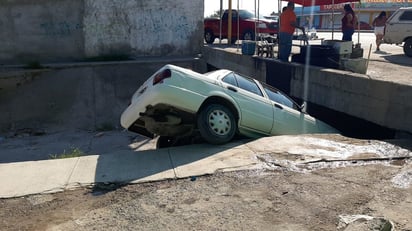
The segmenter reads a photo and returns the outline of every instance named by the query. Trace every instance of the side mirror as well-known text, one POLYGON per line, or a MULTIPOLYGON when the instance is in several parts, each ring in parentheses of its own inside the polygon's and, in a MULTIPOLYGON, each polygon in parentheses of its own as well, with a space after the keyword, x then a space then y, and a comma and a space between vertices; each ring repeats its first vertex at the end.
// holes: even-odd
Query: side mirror
POLYGON ((307 107, 307 104, 305 100, 301 105, 300 108, 302 112, 307 113, 306 111, 307 107))

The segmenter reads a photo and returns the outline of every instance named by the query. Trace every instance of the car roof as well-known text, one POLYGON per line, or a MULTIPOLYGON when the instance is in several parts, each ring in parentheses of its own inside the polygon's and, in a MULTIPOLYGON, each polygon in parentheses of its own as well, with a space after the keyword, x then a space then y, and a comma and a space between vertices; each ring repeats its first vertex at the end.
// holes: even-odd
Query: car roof
POLYGON ((219 69, 221 70, 217 70, 205 73, 204 75, 208 77, 208 78, 215 79, 219 79, 223 77, 232 72, 234 72, 229 70, 223 69, 219 69))

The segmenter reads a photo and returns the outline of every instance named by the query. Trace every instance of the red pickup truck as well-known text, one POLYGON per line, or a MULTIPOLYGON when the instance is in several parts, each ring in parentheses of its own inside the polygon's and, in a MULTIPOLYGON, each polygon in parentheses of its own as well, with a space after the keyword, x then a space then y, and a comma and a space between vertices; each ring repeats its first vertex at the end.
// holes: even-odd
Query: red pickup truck
MULTIPOLYGON (((238 26, 239 28, 239 39, 244 40, 255 40, 255 33, 257 33, 258 37, 263 37, 263 38, 273 36, 278 33, 278 22, 274 20, 266 19, 257 19, 253 13, 246 10, 239 10, 239 16, 237 10, 232 10, 232 35, 231 42, 233 43, 237 40, 238 36, 238 26), (239 17, 239 23, 237 22, 239 17)), ((222 16, 221 20, 218 18, 206 18, 204 21, 204 36, 206 43, 211 44, 214 42, 215 38, 219 38, 220 32, 222 32, 221 37, 224 38, 228 38, 228 18, 229 10, 225 10, 222 16), (220 31, 220 25, 222 26, 220 31)))

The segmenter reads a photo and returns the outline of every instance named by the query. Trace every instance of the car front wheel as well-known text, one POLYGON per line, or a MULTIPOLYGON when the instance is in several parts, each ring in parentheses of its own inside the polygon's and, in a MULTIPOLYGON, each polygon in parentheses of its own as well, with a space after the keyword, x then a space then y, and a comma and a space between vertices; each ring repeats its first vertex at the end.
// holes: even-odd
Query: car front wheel
POLYGON ((412 57, 412 38, 408 38, 405 42, 403 48, 404 52, 406 56, 412 57))
POLYGON ((208 143, 215 144, 221 144, 226 143, 233 139, 235 135, 237 128, 236 121, 234 116, 230 109, 225 106, 218 104, 209 104, 200 111, 197 121, 198 127, 201 135, 208 143))

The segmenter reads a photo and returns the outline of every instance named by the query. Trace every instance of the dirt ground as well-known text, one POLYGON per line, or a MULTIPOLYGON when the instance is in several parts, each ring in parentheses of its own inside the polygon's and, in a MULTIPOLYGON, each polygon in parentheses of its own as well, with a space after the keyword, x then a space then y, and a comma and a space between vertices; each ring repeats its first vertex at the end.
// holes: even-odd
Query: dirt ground
POLYGON ((412 188, 410 184, 402 185, 398 183, 403 181, 412 182, 412 161, 408 159, 399 159, 380 163, 356 165, 356 161, 344 167, 312 169, 311 171, 292 171, 279 165, 252 171, 218 172, 212 175, 193 177, 182 179, 131 185, 97 185, 92 188, 85 188, 53 194, 34 195, 18 198, 0 199, 0 230, 186 230, 358 230, 392 230, 412 230, 412 188), (398 179, 397 183, 393 182, 402 170, 404 179, 398 179))

